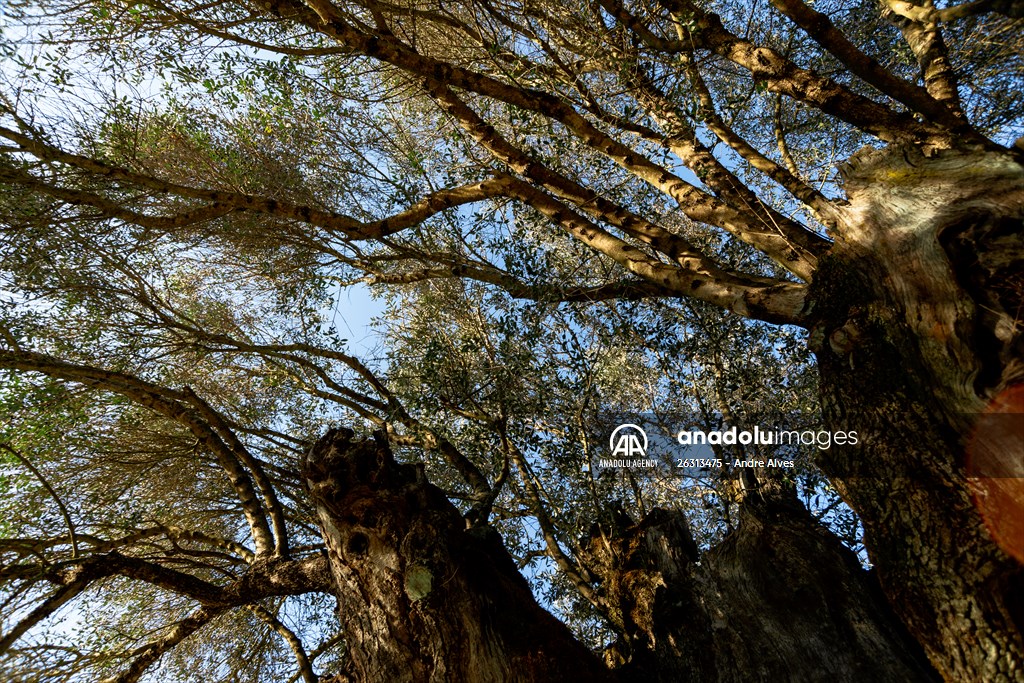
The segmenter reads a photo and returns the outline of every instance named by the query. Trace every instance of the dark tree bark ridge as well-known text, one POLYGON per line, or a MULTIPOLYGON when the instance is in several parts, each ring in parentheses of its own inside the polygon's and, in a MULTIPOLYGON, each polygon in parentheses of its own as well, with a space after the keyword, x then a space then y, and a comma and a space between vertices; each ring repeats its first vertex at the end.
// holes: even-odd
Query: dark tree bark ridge
POLYGON ((699 556, 679 511, 655 510, 639 524, 607 529, 596 526, 589 544, 604 579, 601 592, 619 609, 614 614, 623 635, 608 654, 622 666, 623 680, 634 681, 852 681, 930 681, 938 678, 921 651, 892 613, 872 574, 863 569, 852 552, 810 516, 788 487, 763 479, 761 489, 748 495, 742 504, 740 525, 721 543, 699 556))

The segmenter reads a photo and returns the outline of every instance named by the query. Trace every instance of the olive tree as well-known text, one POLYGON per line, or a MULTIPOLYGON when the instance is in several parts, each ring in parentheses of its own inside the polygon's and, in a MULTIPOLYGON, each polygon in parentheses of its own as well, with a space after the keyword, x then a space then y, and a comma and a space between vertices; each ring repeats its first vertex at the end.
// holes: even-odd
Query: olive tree
MULTIPOLYGON (((119 652, 76 647, 62 667, 110 669, 115 680, 135 680, 170 657, 259 621, 281 637, 307 681, 321 652, 340 680, 778 679, 1017 680, 1023 678, 1020 439, 1012 429, 1021 407, 1021 222, 1024 212, 1019 5, 1011 2, 933 3, 641 2, 191 2, 105 1, 24 7, 9 19, 0 137, 6 297, 0 366, 7 371, 4 458, 19 475, 4 482, 17 506, 37 499, 43 518, 12 514, 2 575, 11 584, 4 649, 28 634, 56 653, 61 636, 36 633, 69 602, 118 601, 119 652), (858 433, 859 441, 823 449, 804 471, 857 513, 871 571, 800 503, 794 482, 762 468, 718 478, 707 495, 678 481, 603 478, 581 468, 600 448, 587 420, 650 397, 728 424, 758 419, 759 401, 807 408, 813 386, 825 429, 858 433), (393 312, 383 359, 358 358, 326 323, 332 296, 357 283, 389 294, 393 312), (554 573, 547 604, 568 619, 575 633, 540 606, 520 570, 541 556, 554 573), (817 381, 789 381, 779 367, 804 367, 792 340, 804 338, 817 360, 817 381), (315 621, 324 597, 337 601, 337 627, 315 621), (701 500, 717 511, 701 530, 701 500)), ((264 648, 227 669, 277 665, 264 648)))

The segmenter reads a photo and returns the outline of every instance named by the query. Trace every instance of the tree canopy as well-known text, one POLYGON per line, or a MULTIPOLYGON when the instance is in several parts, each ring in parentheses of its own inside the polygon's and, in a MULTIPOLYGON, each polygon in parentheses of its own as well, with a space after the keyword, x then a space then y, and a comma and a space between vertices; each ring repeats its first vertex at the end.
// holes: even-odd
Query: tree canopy
MULTIPOLYGON (((696 553, 722 547, 776 489, 802 504, 866 565, 887 562, 902 533, 874 497, 856 451, 793 448, 787 474, 728 467, 700 473, 600 471, 594 460, 608 452, 608 427, 628 418, 666 427, 773 424, 817 430, 865 407, 836 400, 829 368, 853 368, 869 387, 898 384, 860 341, 875 324, 922 339, 906 366, 946 415, 981 412, 1020 383, 1021 246, 1024 65, 1020 3, 1006 2, 639 0, 491 2, 277 0, 202 3, 155 0, 58 1, 8 6, 0 46, 0 466, 0 675, 13 680, 305 680, 352 675, 350 638, 335 615, 338 580, 325 555, 327 526, 303 459, 329 426, 378 435, 402 463, 418 463, 473 529, 495 530, 543 604, 594 652, 635 637, 592 539, 669 509, 684 517, 696 553), (964 276, 922 277, 905 285, 866 267, 864 277, 896 292, 880 303, 832 275, 856 260, 929 266, 938 243, 964 276), (966 191, 965 215, 990 197, 996 218, 914 242, 887 242, 944 198, 966 191), (343 338, 346 293, 370 290, 380 307, 373 347, 343 338), (820 380, 810 352, 831 354, 820 380), (884 209, 886 197, 903 199, 911 209, 884 209), (859 514, 879 539, 875 557, 859 514), (888 224, 884 240, 866 229, 888 224)), ((991 656, 993 669, 942 652, 948 635, 919 636, 913 596, 883 579, 889 600, 942 676, 967 680, 971 671, 1024 676, 1019 649, 991 656)), ((951 501, 968 497, 962 466, 937 458, 920 471, 950 480, 951 501)), ((717 457, 782 453, 757 445, 749 450, 717 446, 717 457)), ((1021 550, 995 533, 1000 561, 1021 550)))

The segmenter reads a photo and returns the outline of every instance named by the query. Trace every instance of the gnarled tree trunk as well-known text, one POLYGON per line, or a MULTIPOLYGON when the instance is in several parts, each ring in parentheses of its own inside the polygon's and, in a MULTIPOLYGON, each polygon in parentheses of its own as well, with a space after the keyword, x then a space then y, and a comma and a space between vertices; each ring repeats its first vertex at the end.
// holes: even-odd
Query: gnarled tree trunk
POLYGON ((524 577, 518 571, 496 532, 468 532, 463 518, 440 490, 427 481, 421 467, 396 463, 384 441, 353 441, 351 432, 332 430, 315 445, 304 464, 303 476, 318 510, 337 591, 340 624, 346 640, 351 680, 370 683, 473 681, 483 683, 586 680, 600 681, 612 678, 597 656, 575 640, 566 626, 537 604, 524 577))
POLYGON ((605 654, 609 666, 573 638, 568 629, 537 604, 496 533, 471 531, 441 491, 425 480, 421 467, 396 463, 384 442, 353 440, 351 431, 331 431, 311 450, 302 473, 319 513, 339 601, 339 614, 350 660, 347 677, 357 681, 693 681, 820 680, 925 681, 934 675, 914 644, 906 639, 876 587, 851 552, 815 522, 793 497, 767 487, 744 505, 743 523, 718 547, 700 556, 681 514, 657 511, 636 525, 621 517, 617 526, 596 525, 586 553, 602 577, 600 593, 606 615, 622 636, 605 654))
POLYGON ((660 511, 639 523, 598 526, 586 552, 601 578, 600 607, 622 637, 607 653, 608 668, 537 603, 496 534, 468 530, 461 515, 417 467, 396 464, 384 443, 352 441, 350 433, 331 432, 312 451, 303 472, 322 520, 354 679, 362 681, 759 680, 926 680, 934 675, 906 634, 917 640, 942 678, 958 681, 1024 681, 1024 548, 1019 520, 1024 516, 1024 448, 1016 426, 1023 409, 1024 236, 1024 169, 1012 154, 950 150, 933 156, 873 150, 857 156, 846 171, 849 203, 836 230, 837 243, 816 274, 810 307, 826 417, 831 428, 858 432, 857 446, 832 445, 820 462, 863 521, 879 585, 904 626, 896 624, 874 581, 845 549, 770 481, 744 506, 743 523, 724 543, 700 556, 680 515, 660 511))
POLYGON ((1010 154, 947 151, 928 158, 915 152, 873 150, 856 156, 845 170, 849 203, 832 252, 815 277, 813 346, 818 354, 826 419, 833 429, 856 430, 860 442, 854 447, 832 447, 820 463, 864 522, 868 549, 890 602, 945 678, 958 681, 1024 681, 1024 566, 1012 553, 1020 551, 1019 524, 1024 512, 1024 444, 1016 430, 1024 423, 1022 346, 1024 167, 1010 154))
POLYGON ((602 593, 613 607, 612 616, 623 635, 609 653, 620 661, 622 680, 639 682, 856 681, 901 682, 937 680, 936 674, 888 606, 872 575, 863 569, 852 552, 810 516, 789 487, 762 478, 761 488, 742 501, 739 526, 721 543, 698 557, 681 512, 656 510, 638 525, 595 529, 589 546, 603 577, 602 593))

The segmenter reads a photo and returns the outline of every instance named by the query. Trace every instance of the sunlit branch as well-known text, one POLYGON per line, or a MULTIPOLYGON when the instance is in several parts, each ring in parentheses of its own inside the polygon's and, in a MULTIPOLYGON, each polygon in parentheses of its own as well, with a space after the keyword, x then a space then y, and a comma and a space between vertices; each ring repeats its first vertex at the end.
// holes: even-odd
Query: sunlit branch
POLYGON ((303 57, 319 57, 342 54, 349 52, 343 48, 303 48, 277 43, 268 43, 251 39, 236 33, 220 29, 207 22, 198 21, 191 17, 188 13, 179 11, 157 0, 144 0, 141 4, 145 5, 162 12, 182 23, 205 34, 242 45, 279 54, 303 57))
MULTIPOLYGON (((421 76, 427 89, 445 110, 450 114, 487 149, 518 172, 531 178, 531 170, 540 166, 536 161, 522 158, 522 152, 512 152, 492 127, 484 122, 469 122, 478 117, 454 95, 449 86, 461 88, 552 118, 566 126, 584 144, 610 159, 632 174, 671 196, 689 218, 727 229, 746 241, 752 241, 807 280, 814 266, 800 267, 803 257, 791 258, 792 250, 781 237, 782 247, 770 248, 750 226, 750 217, 688 183, 667 169, 603 132, 559 98, 546 92, 504 83, 489 76, 425 56, 387 35, 369 35, 353 28, 332 8, 327 22, 316 25, 325 33, 365 55, 387 62, 421 76)), ((278 13, 301 17, 301 11, 290 2, 282 1, 269 5, 278 13)))
POLYGON ((769 89, 810 105, 885 141, 910 141, 930 138, 937 143, 942 133, 858 94, 831 80, 799 67, 773 50, 755 45, 734 35, 725 28, 720 17, 697 6, 689 0, 660 0, 660 4, 672 13, 681 25, 687 23, 682 19, 692 17, 695 21, 691 28, 682 31, 679 40, 664 39, 652 33, 617 0, 603 0, 602 5, 650 47, 667 54, 690 52, 696 49, 706 49, 726 58, 747 70, 755 80, 765 81, 769 89))
POLYGON ((56 592, 36 607, 0 640, 0 653, 4 652, 33 626, 49 616, 80 594, 95 581, 111 576, 120 575, 139 580, 182 594, 207 604, 216 604, 225 602, 225 595, 222 590, 212 584, 187 574, 138 559, 114 553, 91 557, 66 569, 58 568, 36 568, 34 577, 48 579, 60 586, 56 592))
MULTIPOLYGON (((430 81, 428 86, 437 101, 480 144, 522 176, 570 202, 574 207, 616 227, 651 246, 686 268, 699 269, 711 272, 720 272, 718 266, 697 248, 680 236, 640 218, 618 205, 560 175, 528 156, 506 140, 448 88, 439 82, 430 81)), ((719 202, 713 212, 729 214, 720 224, 739 238, 763 248, 784 266, 805 279, 810 279, 815 264, 804 255, 797 254, 783 234, 767 235, 753 228, 746 217, 719 202)), ((534 187, 518 180, 506 190, 507 195, 521 199, 532 205, 540 192, 534 187)), ((680 207, 691 219, 708 221, 709 217, 702 212, 687 211, 685 206, 680 207)), ((666 176, 665 182, 669 184, 671 176, 666 176)))
POLYGON ((274 536, 274 553, 282 557, 288 556, 288 533, 283 510, 274 488, 260 463, 249 451, 227 425, 223 417, 189 387, 185 386, 182 391, 197 409, 200 415, 217 433, 231 451, 250 471, 263 496, 264 504, 270 515, 274 536))
POLYGON ((162 534, 172 541, 189 541, 223 549, 235 554, 248 564, 256 558, 250 550, 240 543, 176 525, 167 525, 159 524, 153 528, 140 530, 127 536, 111 541, 100 541, 92 548, 92 552, 105 552, 131 544, 136 540, 148 536, 162 534))
POLYGON ((813 9, 802 0, 772 0, 774 6, 798 25, 820 45, 829 51, 856 75, 883 93, 936 122, 954 129, 966 128, 966 122, 956 101, 949 101, 947 97, 936 91, 922 89, 897 77, 883 67, 875 60, 856 47, 843 32, 838 29, 827 16, 813 9))
POLYGON ((465 278, 497 286, 515 298, 547 303, 566 302, 576 302, 581 303, 623 299, 630 300, 679 296, 676 292, 663 289, 647 281, 640 279, 623 280, 589 286, 569 286, 559 283, 545 284, 528 284, 500 273, 462 266, 425 268, 392 274, 388 273, 368 276, 359 279, 368 284, 405 284, 436 279, 465 278))
POLYGON ((510 181, 506 176, 498 177, 460 187, 434 192, 415 203, 407 209, 382 220, 363 223, 358 229, 359 239, 378 239, 392 235, 420 224, 428 218, 451 208, 489 199, 505 196, 510 181))
POLYGON ((885 5, 890 9, 901 16, 920 23, 939 22, 950 22, 955 20, 988 13, 995 13, 1014 18, 1024 18, 1024 12, 1021 8, 1019 3, 1015 3, 1011 0, 974 0, 956 5, 949 5, 940 9, 935 7, 933 3, 927 3, 922 5, 902 0, 883 0, 885 5))
MULTIPOLYGON (((318 646, 308 653, 308 660, 312 662, 336 645, 344 640, 343 634, 339 633, 326 640, 318 646)), ((301 669, 288 678, 284 683, 295 683, 303 673, 301 669)))
POLYGON ((83 580, 88 583, 114 576, 119 576, 146 583, 189 598, 205 606, 220 607, 250 604, 269 597, 306 594, 312 592, 330 592, 330 579, 325 558, 319 554, 297 559, 268 557, 255 559, 240 576, 230 575, 230 583, 219 585, 182 571, 151 561, 119 552, 109 552, 90 556, 83 559, 55 564, 50 563, 17 565, 4 575, 4 579, 44 580, 59 586, 69 586, 83 580))
POLYGON ((782 115, 782 105, 780 96, 776 96, 775 104, 772 111, 773 125, 777 148, 782 161, 792 174, 797 174, 799 170, 793 157, 785 136, 786 132, 783 126, 782 115))
POLYGON ((823 194, 806 183, 800 176, 794 166, 783 166, 768 158, 726 124, 718 112, 708 87, 696 64, 694 55, 684 51, 677 56, 688 77, 700 104, 696 114, 712 132, 749 164, 766 175, 788 191, 797 199, 807 205, 823 225, 833 225, 836 219, 834 206, 823 194))
MULTIPOLYGON (((677 16, 693 16, 696 26, 687 34, 694 49, 707 49, 749 71, 754 80, 764 82, 769 90, 807 104, 886 142, 917 144, 942 148, 952 145, 953 134, 947 129, 930 122, 920 122, 908 113, 895 112, 891 108, 856 93, 833 81, 799 66, 770 48, 760 47, 728 31, 717 15, 706 11, 689 0, 660 0, 661 4, 677 16)), ((958 136, 991 147, 992 143, 975 132, 958 132, 958 136)))
MULTIPOLYGON (((918 21, 906 18, 892 9, 893 3, 883 0, 883 16, 898 26, 905 40, 918 62, 925 88, 933 98, 944 105, 948 112, 961 121, 966 122, 966 118, 962 109, 957 86, 957 79, 938 22, 934 20, 918 21)), ((932 0, 925 0, 924 6, 933 6, 932 0)))
POLYGON ((762 226, 759 235, 753 221, 741 239, 777 258, 784 252, 778 245, 780 235, 784 238, 792 251, 797 251, 812 268, 817 265, 817 258, 829 248, 831 244, 799 223, 784 216, 766 204, 701 143, 694 130, 679 111, 676 105, 653 81, 648 74, 642 73, 640 65, 636 64, 633 72, 627 78, 637 96, 638 101, 662 127, 671 134, 665 139, 671 150, 710 187, 736 207, 749 212, 762 226))
POLYGON ((26 172, 19 172, 12 169, 0 169, 0 180, 30 188, 68 204, 89 206, 97 210, 100 215, 145 227, 161 230, 174 230, 220 218, 238 209, 222 203, 214 203, 195 209, 169 215, 158 215, 146 214, 126 209, 121 203, 109 200, 97 194, 81 190, 74 190, 43 181, 26 172))
POLYGON ((450 208, 504 195, 505 180, 498 178, 434 192, 395 215, 376 221, 362 222, 344 214, 322 210, 268 197, 182 185, 132 171, 84 156, 66 152, 32 137, 0 126, 0 136, 11 140, 40 159, 66 164, 97 176, 180 197, 210 202, 206 206, 167 216, 144 214, 125 208, 118 203, 91 192, 59 186, 42 180, 26 172, 4 167, 1 175, 10 182, 20 183, 71 204, 83 204, 95 208, 103 215, 146 227, 167 230, 216 219, 235 211, 246 211, 299 221, 338 233, 346 239, 357 240, 379 239, 417 225, 428 218, 450 208))
POLYGON ((259 605, 254 604, 247 606, 258 618, 279 634, 293 652, 301 676, 304 683, 318 683, 319 677, 315 674, 302 642, 297 635, 268 610, 259 605))
POLYGON ((641 250, 610 234, 557 200, 524 183, 520 188, 523 199, 540 212, 585 244, 606 255, 630 272, 669 291, 699 299, 745 316, 775 322, 799 324, 803 316, 806 285, 774 280, 750 278, 729 274, 718 269, 707 270, 674 266, 648 257, 641 250))
POLYGON ((599 4, 608 14, 638 37, 643 44, 659 52, 671 54, 687 51, 688 47, 687 43, 684 39, 675 40, 657 34, 648 26, 646 22, 642 21, 629 11, 620 0, 599 0, 599 4))

